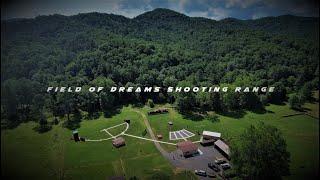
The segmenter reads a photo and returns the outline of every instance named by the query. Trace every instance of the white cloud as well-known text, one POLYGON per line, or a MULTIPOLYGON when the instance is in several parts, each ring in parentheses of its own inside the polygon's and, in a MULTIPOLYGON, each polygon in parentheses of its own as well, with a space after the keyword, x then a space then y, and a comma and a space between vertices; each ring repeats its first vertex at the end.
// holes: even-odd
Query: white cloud
POLYGON ((262 0, 226 0, 225 6, 226 8, 237 7, 246 8, 251 6, 260 2, 262 0))
POLYGON ((145 12, 145 10, 141 9, 121 9, 121 11, 120 11, 111 12, 118 15, 122 15, 126 17, 133 18, 145 12))
POLYGON ((221 8, 209 8, 209 13, 211 13, 210 18, 217 20, 224 19, 222 18, 227 18, 229 15, 229 11, 225 9, 221 8))
POLYGON ((193 17, 204 17, 216 20, 219 20, 229 17, 229 11, 225 9, 221 8, 209 8, 208 11, 194 11, 187 13, 188 16, 193 17))
POLYGON ((206 11, 194 11, 187 13, 188 16, 193 17, 205 17, 209 18, 208 12, 206 11))

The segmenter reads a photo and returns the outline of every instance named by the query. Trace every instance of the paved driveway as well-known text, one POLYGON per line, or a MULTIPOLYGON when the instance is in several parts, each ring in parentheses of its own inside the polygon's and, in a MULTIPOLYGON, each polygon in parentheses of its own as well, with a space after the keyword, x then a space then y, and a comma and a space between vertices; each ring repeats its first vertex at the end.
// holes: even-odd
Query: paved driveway
MULTIPOLYGON (((196 170, 205 170, 207 173, 219 175, 220 173, 219 174, 214 172, 213 170, 208 167, 208 163, 213 162, 217 158, 223 158, 224 156, 219 153, 217 149, 215 149, 213 145, 211 146, 202 146, 199 144, 197 144, 201 152, 199 155, 192 157, 187 158, 183 157, 181 151, 179 150, 174 151, 169 153, 163 149, 159 143, 158 142, 154 142, 154 143, 156 147, 164 157, 170 161, 170 163, 176 167, 185 169, 193 171, 196 170)), ((156 139, 151 127, 146 116, 142 113, 139 111, 135 111, 138 112, 143 118, 143 120, 152 139, 156 139)), ((206 180, 211 178, 207 177, 197 176, 201 179, 202 179, 206 180)))
MULTIPOLYGON (((214 172, 213 170, 208 167, 208 163, 212 163, 217 158, 224 158, 224 156, 219 153, 219 151, 212 146, 208 146, 204 147, 200 145, 199 144, 199 149, 202 153, 198 155, 192 157, 186 158, 182 156, 182 153, 178 150, 169 153, 169 161, 174 165, 177 167, 187 169, 192 171, 197 170, 204 170, 208 173, 211 174, 215 174, 220 177, 222 170, 218 173, 214 172)), ((208 177, 203 177, 199 176, 200 179, 211 179, 208 177)))

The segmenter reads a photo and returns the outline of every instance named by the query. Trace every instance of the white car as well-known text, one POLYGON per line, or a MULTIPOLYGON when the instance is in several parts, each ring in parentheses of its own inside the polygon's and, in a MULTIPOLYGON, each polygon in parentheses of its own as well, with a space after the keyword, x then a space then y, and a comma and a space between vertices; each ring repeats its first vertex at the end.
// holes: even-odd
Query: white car
POLYGON ((226 159, 222 158, 219 158, 214 161, 216 164, 222 164, 227 162, 226 159))
POLYGON ((198 175, 203 176, 207 176, 207 175, 206 171, 202 170, 195 170, 195 174, 198 175))
POLYGON ((230 169, 231 167, 232 166, 228 163, 224 163, 220 165, 222 169, 227 170, 225 169, 230 169))

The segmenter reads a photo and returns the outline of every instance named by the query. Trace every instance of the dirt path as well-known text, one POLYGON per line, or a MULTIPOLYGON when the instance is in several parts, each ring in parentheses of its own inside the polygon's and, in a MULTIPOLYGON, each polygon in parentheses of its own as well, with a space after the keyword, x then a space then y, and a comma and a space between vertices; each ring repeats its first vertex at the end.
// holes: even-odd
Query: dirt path
POLYGON ((65 157, 65 149, 66 143, 65 145, 64 139, 67 139, 63 133, 61 128, 62 124, 60 122, 59 126, 61 127, 57 128, 55 128, 51 131, 53 131, 52 139, 53 140, 49 141, 51 149, 51 162, 53 166, 54 176, 58 179, 64 179, 65 177, 65 163, 64 165, 65 157))
POLYGON ((175 152, 171 152, 169 153, 161 147, 160 143, 159 142, 158 143, 154 134, 147 118, 144 113, 141 112, 137 110, 133 110, 142 116, 144 123, 145 124, 150 135, 153 140, 156 140, 154 141, 153 141, 156 147, 162 155, 164 157, 175 167, 178 168, 189 169, 190 171, 190 167, 188 167, 190 163, 186 163, 185 160, 181 160, 176 156, 178 156, 175 152))
MULTIPOLYGON (((137 110, 133 110, 142 116, 144 123, 145 124, 150 135, 153 140, 157 140, 154 134, 147 118, 143 113, 137 110)), ((162 148, 159 142, 155 141, 153 141, 156 147, 162 155, 168 159, 170 159, 170 157, 169 153, 162 148)))
MULTIPOLYGON (((138 110, 133 110, 136 112, 141 115, 149 133, 156 147, 162 155, 164 157, 176 168, 180 169, 184 169, 192 171, 196 169, 202 169, 213 174, 214 174, 213 170, 209 169, 208 170, 207 164, 217 157, 221 157, 221 155, 215 150, 214 152, 212 147, 199 147, 199 151, 200 150, 202 155, 188 158, 187 159, 183 157, 176 151, 170 152, 170 153, 163 149, 160 144, 161 143, 157 142, 156 137, 153 132, 149 122, 145 114, 138 110)), ((208 177, 203 177, 197 176, 202 180, 206 180, 211 179, 208 177)), ((200 141, 198 141, 193 142, 196 143, 200 141)))

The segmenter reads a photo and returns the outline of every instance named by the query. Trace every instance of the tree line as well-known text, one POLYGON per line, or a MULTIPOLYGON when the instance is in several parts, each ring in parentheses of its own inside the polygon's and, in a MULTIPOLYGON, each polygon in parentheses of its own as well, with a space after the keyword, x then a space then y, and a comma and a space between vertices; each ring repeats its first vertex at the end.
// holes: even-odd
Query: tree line
MULTIPOLYGON (((262 20, 247 21, 233 20, 216 21, 199 18, 192 18, 166 10, 156 10, 148 14, 143 14, 134 19, 130 19, 120 16, 95 13, 81 14, 69 17, 60 15, 40 16, 34 19, 10 20, 2 21, 1 76, 1 118, 9 124, 16 125, 24 121, 33 120, 37 121, 44 120, 48 113, 57 118, 65 117, 68 122, 79 121, 84 111, 88 117, 97 117, 101 111, 107 116, 117 106, 128 104, 143 104, 151 100, 155 103, 174 103, 181 112, 200 110, 212 110, 221 112, 262 109, 269 103, 279 104, 289 101, 292 108, 298 108, 305 102, 311 99, 311 91, 319 88, 319 49, 316 36, 302 38, 301 34, 283 33, 277 33, 273 30, 257 28, 264 25, 272 25, 272 21, 262 20), (101 86, 105 87, 118 86, 132 87, 153 86, 165 87, 172 86, 213 86, 211 85, 232 87, 239 86, 276 86, 274 93, 164 93, 112 93, 104 92, 96 93, 82 92, 78 94, 74 93, 46 93, 46 87, 51 86, 69 86, 76 87, 101 86), (158 17, 160 21, 153 21, 154 17, 158 17)), ((74 128, 73 123, 66 123, 67 127, 74 128)), ((286 22, 279 19, 280 23, 284 26, 286 22)), ((302 17, 295 20, 304 22, 302 17)), ((318 18, 312 19, 317 24, 318 18)), ((306 27, 306 31, 314 27, 306 27)))

